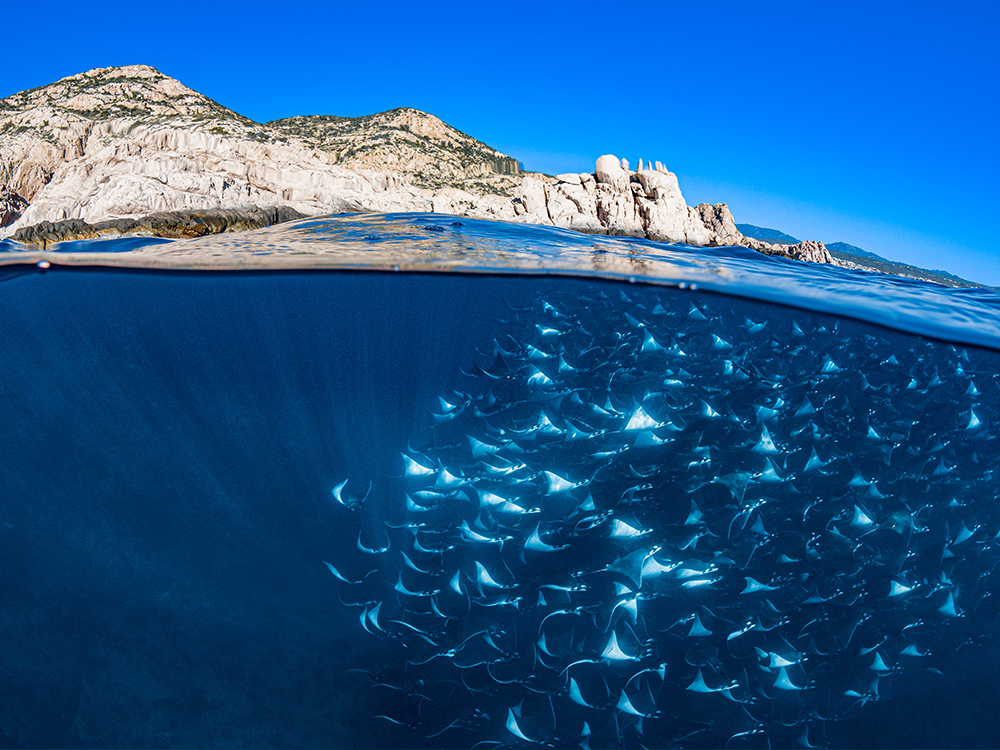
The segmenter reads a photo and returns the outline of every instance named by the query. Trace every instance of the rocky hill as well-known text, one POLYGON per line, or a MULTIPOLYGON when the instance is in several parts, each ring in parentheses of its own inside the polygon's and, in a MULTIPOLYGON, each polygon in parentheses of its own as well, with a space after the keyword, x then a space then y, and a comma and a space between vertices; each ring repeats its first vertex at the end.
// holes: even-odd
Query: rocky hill
POLYGON ((404 174, 417 186, 434 189, 462 183, 466 190, 478 188, 485 192, 495 191, 505 195, 519 183, 520 166, 518 161, 455 129, 434 116, 409 108, 400 108, 362 117, 306 116, 270 121, 267 125, 289 136, 299 138, 312 147, 331 153, 339 163, 352 169, 388 170, 404 174))
POLYGON ((208 135, 233 135, 253 139, 256 128, 254 123, 146 66, 130 66, 90 71, 63 79, 53 84, 15 94, 0 101, 0 182, 8 193, 30 203, 52 179, 57 168, 110 141, 128 139, 139 126, 161 132, 168 129, 183 129, 208 135))
MULTIPOLYGON (((287 205, 306 215, 348 210, 393 211, 431 210, 432 194, 414 184, 387 149, 378 146, 383 133, 374 127, 339 128, 339 137, 318 138, 310 127, 297 134, 295 125, 271 126, 254 122, 149 67, 140 65, 92 70, 0 100, 0 210, 9 234, 24 226, 70 219, 92 222, 137 217, 159 212, 287 205), (359 156, 350 167, 341 156, 353 147, 356 153, 371 152, 365 165, 359 156)), ((443 127, 455 153, 450 163, 461 186, 470 176, 487 183, 494 164, 511 173, 517 162, 415 110, 407 110, 404 117, 371 118, 377 124, 407 126, 417 135, 443 127)), ((418 158, 420 148, 410 146, 408 160, 414 172, 433 176, 418 158)), ((479 203, 481 213, 491 216, 490 203, 500 200, 497 196, 479 203)), ((435 149, 429 149, 425 164, 435 160, 435 149)), ((497 174, 497 179, 513 180, 509 175, 497 174)))
POLYGON ((449 126, 432 115, 406 108, 355 118, 310 115, 258 124, 145 65, 92 70, 0 100, 0 236, 39 244, 71 238, 147 232, 163 236, 186 236, 195 227, 235 227, 276 216, 313 215, 344 211, 427 211, 552 225, 586 232, 626 235, 701 245, 742 245, 795 258, 831 262, 820 242, 778 247, 741 235, 726 204, 687 207, 674 175, 659 163, 631 170, 626 162, 608 154, 598 159, 595 172, 557 176, 522 174, 516 160, 449 126), (179 226, 173 235, 166 214, 177 213, 179 226), (221 222, 215 211, 228 211, 221 222))

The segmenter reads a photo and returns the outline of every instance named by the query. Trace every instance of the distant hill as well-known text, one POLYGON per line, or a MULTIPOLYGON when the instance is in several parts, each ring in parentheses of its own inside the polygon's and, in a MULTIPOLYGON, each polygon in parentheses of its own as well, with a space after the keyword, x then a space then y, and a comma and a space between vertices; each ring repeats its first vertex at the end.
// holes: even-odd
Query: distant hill
MULTIPOLYGON (((961 288, 990 288, 983 284, 973 282, 940 270, 929 270, 907 264, 890 261, 871 253, 862 256, 837 250, 832 246, 827 246, 835 260, 844 265, 865 270, 929 281, 946 286, 961 288)), ((845 243, 834 243, 841 246, 845 243)))
POLYGON ((741 224, 737 223, 736 227, 745 237, 749 237, 773 244, 784 244, 789 245, 798 244, 800 240, 787 234, 775 229, 759 227, 751 224, 741 224))
POLYGON ((825 244, 827 248, 834 252, 834 251, 847 254, 890 262, 885 258, 876 254, 858 247, 842 242, 825 244))
MULTIPOLYGON (((972 282, 942 270, 929 270, 903 263, 894 262, 874 253, 844 242, 833 242, 825 245, 832 257, 843 265, 861 269, 929 281, 947 286, 963 288, 985 287, 985 285, 972 282)), ((743 235, 774 244, 793 244, 799 242, 795 238, 776 229, 759 227, 751 224, 736 224, 737 228, 743 235)))

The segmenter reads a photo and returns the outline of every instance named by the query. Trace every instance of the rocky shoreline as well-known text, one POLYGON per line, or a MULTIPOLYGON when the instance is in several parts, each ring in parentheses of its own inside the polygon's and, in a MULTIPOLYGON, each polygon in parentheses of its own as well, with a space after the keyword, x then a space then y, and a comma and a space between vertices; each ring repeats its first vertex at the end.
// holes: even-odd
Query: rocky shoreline
POLYGON ((687 206, 675 176, 657 161, 631 170, 627 161, 608 154, 597 159, 594 172, 553 176, 521 172, 516 161, 427 114, 406 108, 361 118, 307 117, 258 124, 229 110, 151 68, 142 65, 92 70, 0 101, 0 236, 36 246, 75 239, 132 235, 187 237, 266 226, 290 218, 345 212, 427 212, 548 225, 589 233, 639 237, 702 246, 744 246, 763 252, 816 262, 834 262, 822 243, 806 242, 791 246, 772 245, 741 235, 726 204, 687 206))
MULTIPOLYGON (((836 263, 821 242, 804 241, 794 245, 773 245, 741 235, 726 204, 686 206, 675 176, 659 164, 647 169, 628 170, 628 162, 607 154, 598 159, 595 174, 566 174, 555 177, 531 174, 525 176, 505 212, 495 200, 488 211, 482 211, 481 197, 453 189, 434 196, 429 208, 438 213, 555 226, 585 233, 641 237, 656 241, 680 242, 697 246, 742 246, 762 252, 811 262, 836 263)), ((307 216, 291 206, 245 206, 187 211, 159 212, 142 217, 107 220, 91 224, 81 219, 42 222, 15 230, 10 237, 15 241, 44 248, 49 244, 68 240, 141 235, 169 238, 189 238, 215 233, 258 228, 307 216)))

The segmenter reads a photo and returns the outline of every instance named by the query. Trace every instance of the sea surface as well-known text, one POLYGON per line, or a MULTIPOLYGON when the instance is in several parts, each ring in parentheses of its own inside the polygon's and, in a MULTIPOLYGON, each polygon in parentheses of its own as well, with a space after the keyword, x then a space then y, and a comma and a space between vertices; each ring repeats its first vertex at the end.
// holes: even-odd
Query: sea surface
POLYGON ((64 243, 43 253, 4 240, 0 251, 0 747, 997 747, 1000 686, 1000 295, 760 255, 741 248, 701 248, 438 215, 336 215, 192 241, 111 240, 64 243))

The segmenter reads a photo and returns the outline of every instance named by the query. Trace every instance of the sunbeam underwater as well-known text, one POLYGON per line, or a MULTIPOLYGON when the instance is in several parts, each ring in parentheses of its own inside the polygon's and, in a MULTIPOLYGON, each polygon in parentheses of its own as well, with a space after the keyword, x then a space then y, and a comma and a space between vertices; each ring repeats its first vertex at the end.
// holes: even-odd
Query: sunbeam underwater
POLYGON ((470 220, 443 225, 441 216, 318 218, 258 232, 143 248, 0 252, 1 441, 0 630, 14 647, 0 656, 0 746, 480 747, 816 747, 995 746, 1000 576, 1000 297, 985 290, 967 292, 756 255, 739 249, 701 249, 470 220))

